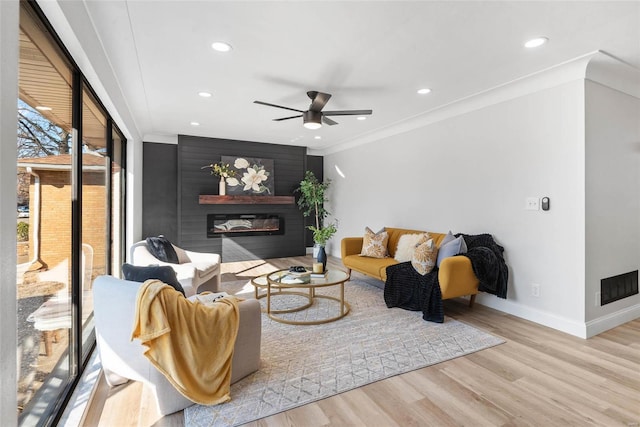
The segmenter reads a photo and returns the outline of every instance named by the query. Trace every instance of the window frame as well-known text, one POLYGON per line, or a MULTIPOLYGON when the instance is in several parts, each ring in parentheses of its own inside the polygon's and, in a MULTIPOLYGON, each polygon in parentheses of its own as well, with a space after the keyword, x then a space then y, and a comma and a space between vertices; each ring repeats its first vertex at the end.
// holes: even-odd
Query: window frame
MULTIPOLYGON (((100 99, 87 80, 69 52, 35 0, 20 0, 20 7, 28 7, 43 26, 44 36, 57 47, 68 63, 72 72, 71 121, 73 149, 71 171, 72 179, 71 222, 71 275, 70 279, 71 293, 72 326, 69 336, 69 372, 56 397, 52 400, 51 396, 43 397, 46 392, 46 383, 50 378, 49 374, 45 383, 35 394, 18 417, 18 424, 33 424, 34 406, 39 406, 38 411, 44 411, 38 415, 37 425, 55 425, 59 422, 75 388, 78 384, 95 348, 95 326, 91 327, 85 348, 83 348, 82 311, 81 267, 82 245, 82 121, 83 91, 87 91, 104 114, 107 120, 105 135, 108 170, 105 171, 105 211, 106 215, 105 252, 105 274, 110 274, 114 263, 112 255, 112 224, 114 220, 111 209, 113 193, 112 183, 114 146, 114 132, 119 138, 121 181, 119 196, 121 208, 119 214, 120 229, 119 242, 121 249, 125 248, 126 218, 126 175, 127 141, 100 99), (43 401, 48 401, 44 410, 37 404, 43 401)), ((125 251, 121 250, 119 263, 124 262, 125 251)))

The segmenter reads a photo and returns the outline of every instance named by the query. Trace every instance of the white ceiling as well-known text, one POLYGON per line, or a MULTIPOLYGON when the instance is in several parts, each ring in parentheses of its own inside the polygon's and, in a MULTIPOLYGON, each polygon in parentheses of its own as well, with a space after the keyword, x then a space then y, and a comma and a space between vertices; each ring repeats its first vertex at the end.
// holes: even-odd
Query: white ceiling
POLYGON ((379 1, 117 1, 84 0, 89 13, 143 138, 182 134, 306 146, 313 150, 334 148, 450 103, 600 49, 640 70, 640 2, 520 1, 485 2, 379 1), (316 132, 303 128, 301 118, 276 123, 271 119, 293 115, 290 111, 253 104, 254 99, 304 110, 309 107, 308 89, 333 94, 325 110, 373 109, 373 115, 363 122, 352 116, 333 117, 340 125, 324 126, 316 132), (535 36, 548 36, 549 42, 538 49, 525 49, 522 43, 535 36), (221 40, 230 43, 234 50, 224 54, 211 50, 210 43, 221 40), (415 94, 422 86, 433 89, 429 95, 415 94), (196 94, 207 90, 214 95, 206 100, 196 94), (202 124, 197 127, 189 125, 193 120, 202 124))

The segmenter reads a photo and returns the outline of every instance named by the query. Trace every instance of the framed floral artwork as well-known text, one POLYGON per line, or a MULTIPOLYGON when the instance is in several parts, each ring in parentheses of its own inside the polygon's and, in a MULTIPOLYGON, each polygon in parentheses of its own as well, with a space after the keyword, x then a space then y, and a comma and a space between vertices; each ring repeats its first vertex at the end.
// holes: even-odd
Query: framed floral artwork
POLYGON ((258 195, 265 196, 274 195, 274 163, 273 159, 264 159, 234 156, 221 156, 222 163, 230 165, 233 172, 230 177, 226 178, 227 194, 232 195, 258 195))

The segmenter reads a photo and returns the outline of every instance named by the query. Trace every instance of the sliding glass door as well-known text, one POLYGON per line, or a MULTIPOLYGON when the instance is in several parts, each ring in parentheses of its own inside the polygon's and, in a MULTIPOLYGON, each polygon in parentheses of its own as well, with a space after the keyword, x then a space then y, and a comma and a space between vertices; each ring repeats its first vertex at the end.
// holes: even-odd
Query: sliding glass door
POLYGON ((92 283, 96 276, 118 271, 123 261, 124 203, 124 158, 125 140, 33 2, 21 1, 17 154, 17 192, 16 229, 18 237, 17 302, 18 417, 21 425, 54 425, 68 394, 72 391, 95 344, 93 316, 92 283))
POLYGON ((35 405, 36 397, 46 391, 52 395, 60 395, 71 379, 72 361, 70 357, 72 313, 71 278, 73 259, 71 232, 72 228, 72 155, 78 148, 73 138, 72 108, 74 69, 58 46, 52 41, 32 9, 23 5, 20 15, 20 41, 17 155, 18 181, 17 231, 18 235, 17 295, 18 319, 18 410, 22 419, 31 423, 39 421, 49 409, 47 405, 35 405))

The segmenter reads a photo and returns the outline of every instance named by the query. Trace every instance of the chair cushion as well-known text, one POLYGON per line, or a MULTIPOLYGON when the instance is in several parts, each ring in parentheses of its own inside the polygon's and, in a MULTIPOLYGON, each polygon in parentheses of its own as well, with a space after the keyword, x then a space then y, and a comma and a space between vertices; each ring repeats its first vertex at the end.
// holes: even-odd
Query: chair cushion
POLYGON ((163 236, 162 234, 157 237, 148 237, 146 241, 149 252, 159 260, 165 262, 177 264, 179 263, 179 259, 177 254, 170 241, 163 236))
POLYGON ((375 258, 363 257, 359 255, 351 255, 344 258, 343 262, 345 266, 373 277, 380 277, 384 280, 386 277, 386 268, 391 265, 397 264, 397 261, 393 258, 389 257, 385 258, 375 258))
POLYGON ((186 296, 183 288, 176 276, 175 270, 169 266, 136 266, 126 263, 122 267, 122 272, 126 280, 137 282, 144 282, 150 279, 156 279, 171 286, 178 291, 184 296, 186 296))

